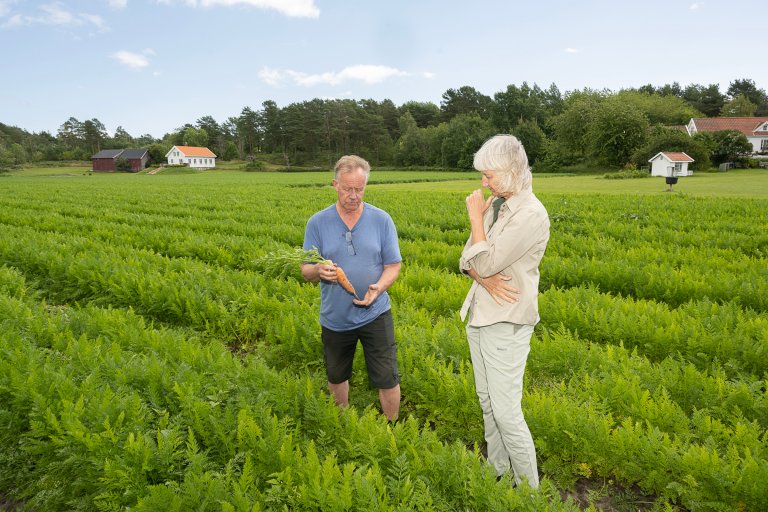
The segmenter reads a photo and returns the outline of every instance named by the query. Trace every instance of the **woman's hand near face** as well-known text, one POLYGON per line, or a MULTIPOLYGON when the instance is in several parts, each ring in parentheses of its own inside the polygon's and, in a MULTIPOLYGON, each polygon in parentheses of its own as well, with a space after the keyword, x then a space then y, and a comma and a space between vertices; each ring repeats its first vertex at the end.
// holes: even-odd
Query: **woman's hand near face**
POLYGON ((494 196, 490 196, 486 201, 483 196, 483 189, 477 189, 467 196, 466 201, 467 208, 470 220, 475 220, 482 219, 482 216, 486 209, 490 206, 494 196))
POLYGON ((483 197, 483 193, 482 189, 477 189, 466 198, 466 202, 471 228, 471 245, 487 239, 484 232, 482 216, 484 212, 490 205, 493 199, 492 195, 486 201, 483 197))

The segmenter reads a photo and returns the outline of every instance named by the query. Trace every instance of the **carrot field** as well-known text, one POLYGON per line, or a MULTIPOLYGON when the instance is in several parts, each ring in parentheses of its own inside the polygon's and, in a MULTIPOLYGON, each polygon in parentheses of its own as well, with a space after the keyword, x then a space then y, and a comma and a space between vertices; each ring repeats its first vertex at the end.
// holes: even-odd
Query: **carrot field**
POLYGON ((513 489, 508 478, 499 482, 482 460, 483 428, 459 309, 470 284, 456 266, 469 229, 463 197, 479 185, 478 173, 374 171, 364 199, 390 212, 398 229, 404 269, 391 291, 402 378, 402 420, 391 426, 377 410, 377 392, 368 388, 363 358, 356 358, 350 410, 338 410, 326 391, 319 323, 319 289, 302 281, 298 269, 286 276, 268 264, 267 253, 301 246, 308 216, 336 200, 329 173, 251 173, 220 171, 183 175, 72 175, 0 177, 0 499, 24 511, 85 511, 434 510, 439 511, 578 510, 603 506, 615 510, 760 511, 768 504, 768 171, 701 174, 682 179, 671 194, 660 179, 604 180, 596 176, 535 176, 533 189, 551 214, 551 239, 541 267, 540 322, 536 328, 527 367, 523 408, 537 448, 542 484, 539 490, 513 489))

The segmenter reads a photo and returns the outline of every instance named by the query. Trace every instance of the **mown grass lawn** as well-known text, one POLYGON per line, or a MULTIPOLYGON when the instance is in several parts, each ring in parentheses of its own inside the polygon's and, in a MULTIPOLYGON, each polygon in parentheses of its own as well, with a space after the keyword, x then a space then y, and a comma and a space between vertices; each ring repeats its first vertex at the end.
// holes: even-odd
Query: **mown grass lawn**
MULTIPOLYGON (((654 195, 668 192, 664 179, 657 177, 617 180, 604 178, 604 174, 564 175, 534 174, 534 191, 542 193, 573 194, 592 194, 597 193, 654 195)), ((695 172, 692 176, 680 178, 678 184, 673 186, 673 193, 701 196, 745 197, 768 198, 768 169, 740 169, 726 172, 695 172)), ((480 174, 473 171, 462 172, 436 171, 378 171, 374 169, 371 175, 371 184, 382 190, 432 190, 466 192, 480 186, 480 174), (389 183, 380 184, 381 180, 389 183)), ((191 172, 202 179, 215 181, 220 177, 225 180, 234 179, 257 183, 268 182, 298 183, 321 185, 332 181, 332 173, 294 171, 287 173, 261 172, 242 172, 239 165, 225 163, 213 170, 191 172)), ((39 167, 28 167, 8 173, 6 177, 81 177, 105 179, 146 179, 146 173, 115 173, 91 172, 89 164, 39 167)), ((178 174, 189 173, 160 172, 155 176, 178 174)))
MULTIPOLYGON (((554 176, 543 174, 534 174, 533 188, 535 193, 580 194, 593 194, 597 193, 616 194, 635 194, 650 195, 668 193, 664 178, 657 177, 619 180, 604 179, 602 175, 586 175, 554 176)), ((768 197, 768 170, 758 170, 733 170, 722 173, 697 173, 692 176, 679 179, 678 184, 674 185, 672 193, 702 196, 747 197, 763 198, 768 197)), ((390 190, 404 189, 411 190, 433 190, 437 188, 442 191, 469 191, 480 186, 480 176, 477 172, 473 178, 465 181, 452 181, 439 184, 429 183, 417 183, 380 185, 380 188, 390 190)))

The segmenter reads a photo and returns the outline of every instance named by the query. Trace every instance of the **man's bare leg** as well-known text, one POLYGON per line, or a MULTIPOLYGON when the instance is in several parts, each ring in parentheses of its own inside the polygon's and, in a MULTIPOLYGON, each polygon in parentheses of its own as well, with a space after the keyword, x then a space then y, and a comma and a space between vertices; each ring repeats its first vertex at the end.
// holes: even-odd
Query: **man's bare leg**
POLYGON ((330 391, 334 398, 336 405, 342 407, 347 407, 349 404, 349 381, 345 381, 338 384, 333 384, 328 381, 328 386, 330 391))
POLYGON ((388 389, 379 389, 379 397, 383 413, 387 418, 388 420, 393 421, 397 419, 399 414, 400 402, 401 395, 400 390, 400 386, 396 385, 395 387, 388 389))

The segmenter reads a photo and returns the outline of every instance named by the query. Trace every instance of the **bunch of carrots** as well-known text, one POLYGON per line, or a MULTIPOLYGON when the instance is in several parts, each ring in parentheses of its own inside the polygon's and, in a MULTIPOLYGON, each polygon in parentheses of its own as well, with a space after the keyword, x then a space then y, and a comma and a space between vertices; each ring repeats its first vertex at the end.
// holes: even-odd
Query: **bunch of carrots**
POLYGON ((320 255, 319 250, 315 247, 310 250, 306 250, 299 248, 288 249, 280 251, 272 252, 261 258, 257 262, 257 266, 263 269, 267 273, 273 274, 282 277, 293 272, 300 265, 306 263, 316 263, 330 265, 335 267, 338 283, 342 288, 359 300, 359 298, 352 284, 341 267, 320 255))

